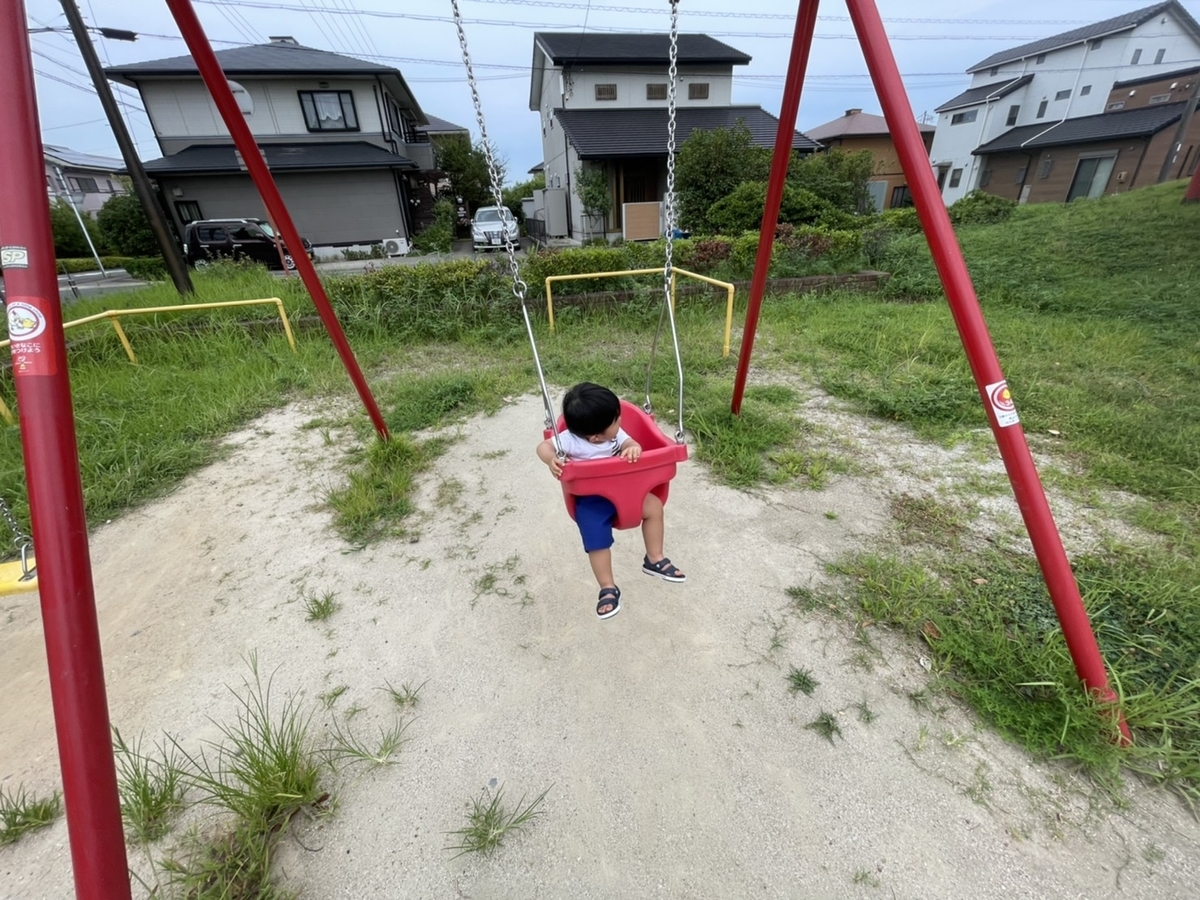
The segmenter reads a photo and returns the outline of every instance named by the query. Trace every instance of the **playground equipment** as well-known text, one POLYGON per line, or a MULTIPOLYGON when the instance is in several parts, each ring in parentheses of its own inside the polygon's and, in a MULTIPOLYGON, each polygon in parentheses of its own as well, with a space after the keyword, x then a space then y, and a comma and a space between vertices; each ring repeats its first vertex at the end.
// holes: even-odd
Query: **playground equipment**
MULTIPOLYGON (((621 417, 623 427, 644 449, 638 463, 632 466, 623 460, 566 461, 560 479, 567 511, 574 518, 576 496, 600 495, 613 503, 617 511, 616 528, 627 529, 641 526, 643 501, 652 492, 665 504, 669 493, 669 482, 677 472, 677 463, 688 459, 683 429, 683 373, 674 313, 674 275, 672 261, 677 215, 674 204, 677 59, 678 55, 678 0, 669 0, 671 17, 669 41, 668 113, 665 264, 662 270, 663 301, 648 364, 643 409, 622 400, 621 417), (654 421, 650 394, 655 355, 664 320, 669 320, 678 377, 678 422, 672 445, 654 421)), ((566 460, 558 435, 564 424, 555 417, 539 355, 526 300, 527 285, 520 277, 513 238, 505 232, 505 244, 515 295, 519 300, 537 372, 545 413, 544 437, 553 441, 559 460, 566 460)), ((502 185, 487 131, 458 1, 450 1, 496 204, 502 206, 502 185)), ((552 320, 552 277, 547 280, 548 313, 552 320)), ((658 273, 657 268, 643 272, 658 273)))

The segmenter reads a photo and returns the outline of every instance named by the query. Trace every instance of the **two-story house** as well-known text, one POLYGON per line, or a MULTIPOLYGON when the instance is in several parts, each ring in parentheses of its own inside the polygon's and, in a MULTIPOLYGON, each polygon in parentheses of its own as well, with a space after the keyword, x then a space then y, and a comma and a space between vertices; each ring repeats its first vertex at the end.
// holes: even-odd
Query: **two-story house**
MULTIPOLYGON (((843 116, 805 131, 808 137, 818 142, 827 150, 840 149, 848 153, 866 151, 870 153, 874 164, 874 171, 866 186, 875 211, 893 208, 901 208, 913 205, 912 196, 885 118, 881 116, 866 113, 860 108, 847 109, 843 116)), ((930 150, 935 127, 923 123, 918 125, 926 150, 930 150)))
POLYGON ((48 144, 43 144, 47 192, 50 199, 65 198, 81 212, 94 214, 115 194, 128 192, 119 174, 124 171, 124 164, 122 160, 80 153, 64 148, 48 144))
MULTIPOLYGON (((991 55, 966 71, 973 77, 969 89, 936 108, 939 116, 930 155, 945 202, 950 204, 976 189, 992 190, 992 178, 985 164, 986 155, 974 152, 1014 129, 1030 128, 1034 135, 1062 128, 1069 121, 1103 114, 1116 83, 1168 76, 1200 58, 1200 24, 1175 0, 1170 0, 991 55)), ((1017 199, 1036 199, 1032 189, 1017 199)))
MULTIPOLYGON (((661 205, 667 178, 669 36, 665 34, 538 33, 534 40, 529 108, 539 114, 546 188, 535 200, 535 215, 543 220, 548 236, 581 238, 600 233, 632 239, 650 239, 662 234, 661 205), (576 173, 584 166, 604 172, 612 199, 611 210, 604 223, 589 222, 575 187, 576 173)), ((676 89, 676 148, 696 129, 708 130, 744 124, 758 146, 773 148, 779 120, 758 107, 732 104, 733 66, 749 64, 751 57, 704 34, 679 35, 676 89)), ((797 131, 791 146, 801 152, 813 152, 821 146, 797 131)))
MULTIPOLYGON (((269 43, 215 52, 298 228, 319 250, 392 241, 406 244, 412 238, 414 209, 420 204, 422 174, 435 168, 429 135, 419 129, 430 124, 400 72, 394 68, 302 46, 291 37, 272 37, 269 43)), ((180 231, 187 222, 207 218, 264 216, 264 208, 191 56, 184 56, 107 68, 109 79, 138 88, 163 156, 146 163, 147 173, 156 181, 180 231)))

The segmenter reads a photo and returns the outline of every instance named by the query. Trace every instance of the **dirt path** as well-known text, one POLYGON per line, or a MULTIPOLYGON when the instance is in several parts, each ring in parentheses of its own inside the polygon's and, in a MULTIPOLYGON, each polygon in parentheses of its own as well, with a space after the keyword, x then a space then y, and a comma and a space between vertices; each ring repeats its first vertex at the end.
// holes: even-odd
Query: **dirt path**
MULTIPOLYGON (((682 587, 640 575, 640 537, 623 532, 614 551, 624 610, 605 624, 593 615, 595 589, 556 487, 531 452, 541 421, 536 398, 523 398, 491 417, 470 420, 422 487, 417 542, 392 540, 358 552, 336 537, 320 504, 325 489, 342 478, 340 436, 302 427, 322 410, 291 405, 231 437, 229 458, 189 478, 173 494, 97 530, 92 543, 112 717, 125 735, 173 733, 188 748, 218 735, 209 717, 228 717, 252 651, 279 691, 302 693, 313 704, 318 732, 358 707, 352 727, 365 735, 395 718, 384 684, 425 684, 399 765, 351 775, 337 783, 338 811, 327 820, 299 822, 277 861, 286 883, 315 898, 931 898, 1191 898, 1200 882, 1200 825, 1170 796, 1136 789, 1126 810, 1100 809, 1085 786, 1059 767, 1036 764, 953 707, 938 714, 914 708, 906 695, 925 684, 920 648, 877 634, 883 657, 870 673, 849 664, 857 648, 842 623, 792 611, 784 590, 821 583, 824 563, 888 528, 886 494, 899 478, 920 479, 919 467, 883 460, 864 475, 836 477, 826 490, 741 493, 711 483, 700 464, 688 463, 673 484, 666 551, 690 576, 682 587), (550 788, 543 816, 487 859, 443 850, 472 796, 501 783, 513 798, 550 788), (306 622, 300 597, 334 591, 341 607, 326 624, 306 622), (788 665, 809 667, 820 684, 811 698, 787 692, 788 665), (843 736, 832 743, 805 727, 823 710, 835 714, 843 736), (348 688, 327 712, 316 697, 343 685, 348 688), (864 702, 878 717, 869 725, 858 718, 864 702)), ((0 783, 48 792, 58 781, 36 596, 2 602, 0 783)), ((47 900, 72 893, 65 825, 61 823, 0 850, 0 898, 47 900)), ((949 465, 937 448, 867 426, 841 429, 866 452, 908 441, 939 474, 949 465)), ((822 400, 805 414, 841 415, 822 400)))

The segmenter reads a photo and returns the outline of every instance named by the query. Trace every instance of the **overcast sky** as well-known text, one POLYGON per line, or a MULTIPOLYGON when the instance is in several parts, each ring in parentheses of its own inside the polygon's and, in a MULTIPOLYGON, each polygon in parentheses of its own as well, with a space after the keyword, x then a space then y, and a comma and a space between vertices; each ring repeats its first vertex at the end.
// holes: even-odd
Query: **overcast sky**
MULTIPOLYGON (((400 69, 425 112, 468 127, 479 136, 448 0, 192 0, 214 48, 265 42, 270 35, 292 35, 303 45, 381 62, 400 69)), ((507 164, 507 181, 525 181, 527 169, 541 161, 539 121, 528 105, 533 33, 538 30, 667 32, 670 6, 661 0, 460 0, 489 135, 507 164)), ((917 118, 961 91, 970 81, 964 70, 994 52, 1150 5, 1142 0, 877 0, 917 118)), ((681 0, 680 31, 710 35, 754 57, 748 66, 734 67, 734 103, 756 105, 778 115, 797 6, 796 0, 681 0)), ((32 36, 44 142, 117 158, 117 148, 70 34, 51 33, 32 36)), ((854 107, 881 112, 842 0, 824 0, 799 115, 800 131, 820 125, 854 107)), ((77 0, 87 23, 139 32, 136 44, 95 38, 103 63, 120 64, 185 55, 187 49, 163 0, 77 0)), ((135 90, 117 89, 143 160, 161 155, 135 90)), ((66 25, 59 0, 26 0, 30 28, 66 25)), ((1184 0, 1185 9, 1200 18, 1200 0, 1184 0)))

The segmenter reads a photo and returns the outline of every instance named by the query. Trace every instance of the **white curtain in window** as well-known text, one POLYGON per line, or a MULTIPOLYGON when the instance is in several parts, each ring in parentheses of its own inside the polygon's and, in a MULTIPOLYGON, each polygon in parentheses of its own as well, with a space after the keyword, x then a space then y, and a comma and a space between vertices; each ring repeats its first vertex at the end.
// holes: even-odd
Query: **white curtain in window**
POLYGON ((343 112, 339 96, 335 93, 315 93, 314 98, 317 114, 320 121, 341 122, 343 118, 343 112))

